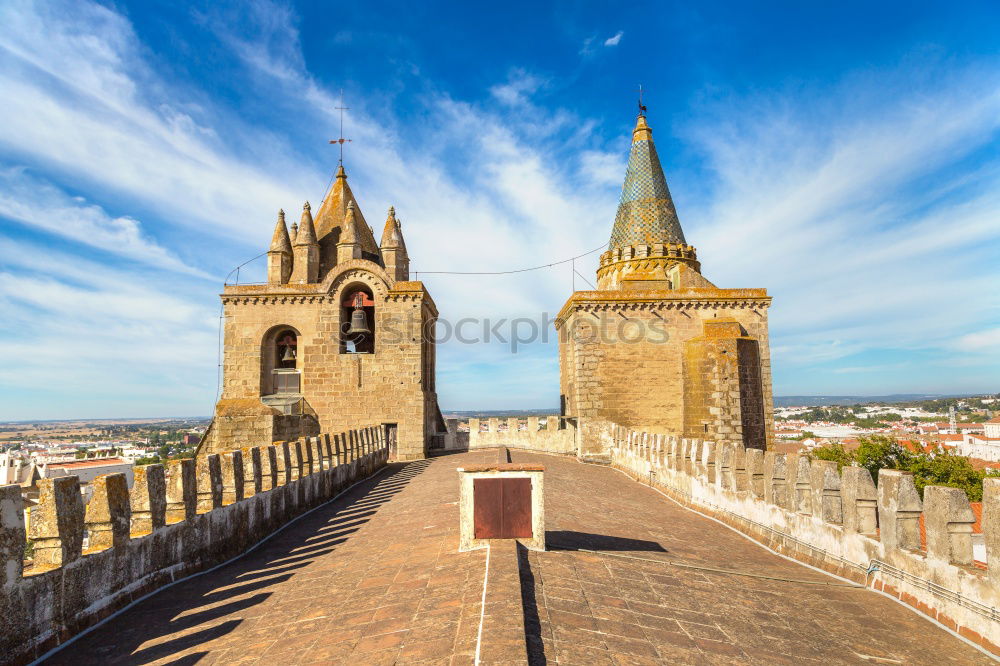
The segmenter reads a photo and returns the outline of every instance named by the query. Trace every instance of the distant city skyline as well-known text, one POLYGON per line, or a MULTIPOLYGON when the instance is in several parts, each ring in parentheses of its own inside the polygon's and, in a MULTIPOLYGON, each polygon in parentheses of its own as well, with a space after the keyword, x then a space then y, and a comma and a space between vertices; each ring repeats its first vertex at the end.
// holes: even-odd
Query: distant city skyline
MULTIPOLYGON (((1000 71, 995 30, 1000 7, 984 2, 941 7, 896 3, 751 8, 742 4, 552 5, 358 7, 257 1, 196 9, 149 3, 8 2, 0 9, 0 201, 0 338, 8 360, 0 370, 0 420, 150 417, 211 413, 217 389, 219 293, 227 273, 266 249, 278 208, 296 212, 307 199, 317 206, 337 165, 341 90, 346 101, 344 164, 367 221, 379 225, 392 204, 402 222, 415 276, 425 282, 444 318, 534 318, 556 314, 572 290, 594 281, 597 252, 569 264, 512 276, 443 276, 432 271, 501 271, 548 264, 588 252, 608 241, 620 191, 641 82, 654 136, 687 240, 697 247, 705 276, 722 287, 766 287, 774 300, 769 312, 775 395, 979 394, 1000 391, 1000 224, 1000 71)), ((560 403, 555 333, 511 352, 509 343, 443 344, 438 352, 437 385, 442 411, 535 409, 560 403)), ((261 280, 260 259, 240 269, 240 281, 261 280)))

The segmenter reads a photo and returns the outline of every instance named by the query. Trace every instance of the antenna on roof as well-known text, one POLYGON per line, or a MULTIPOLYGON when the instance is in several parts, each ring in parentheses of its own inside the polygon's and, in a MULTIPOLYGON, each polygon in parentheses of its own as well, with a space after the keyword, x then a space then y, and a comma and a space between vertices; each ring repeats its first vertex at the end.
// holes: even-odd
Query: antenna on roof
POLYGON ((638 89, 638 99, 639 115, 644 116, 648 108, 643 104, 643 89, 641 84, 639 84, 638 89))
POLYGON ((341 97, 340 106, 334 108, 340 112, 340 130, 338 139, 328 141, 331 144, 339 144, 339 158, 338 163, 341 167, 343 164, 343 147, 345 142, 351 142, 351 139, 345 139, 343 135, 343 127, 344 111, 350 108, 343 106, 343 89, 341 89, 340 99, 341 97))

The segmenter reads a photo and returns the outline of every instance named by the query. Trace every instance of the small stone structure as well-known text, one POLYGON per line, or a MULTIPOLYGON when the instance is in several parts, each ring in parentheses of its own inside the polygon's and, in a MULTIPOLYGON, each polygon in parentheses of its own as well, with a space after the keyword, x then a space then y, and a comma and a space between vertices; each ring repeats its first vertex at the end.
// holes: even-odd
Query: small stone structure
POLYGON ((530 536, 520 536, 510 538, 530 549, 545 550, 544 478, 544 466, 500 462, 492 464, 458 467, 459 481, 460 536, 459 551, 465 551, 488 546, 491 538, 477 538, 476 525, 477 519, 485 513, 493 515, 499 521, 503 511, 510 509, 510 501, 504 502, 503 491, 517 493, 530 492, 530 536), (499 486, 499 493, 484 493, 482 487, 477 489, 476 483, 499 486), (518 481, 525 481, 528 488, 509 488, 518 481), (489 502, 491 506, 481 506, 485 502, 489 502))
POLYGON ((910 472, 881 469, 877 487, 867 469, 846 466, 838 473, 836 462, 811 459, 805 455, 764 452, 741 445, 613 428, 612 465, 682 503, 709 514, 782 553, 892 595, 1000 657, 1000 478, 987 478, 984 483, 983 526, 987 550, 987 567, 973 561, 971 533, 975 518, 963 490, 927 485, 922 501, 910 472), (926 529, 926 550, 921 540, 921 515, 926 529))
POLYGON ((130 493, 123 473, 97 477, 91 501, 84 506, 76 476, 39 480, 40 501, 30 512, 30 528, 26 533, 23 501, 17 484, 0 487, 0 663, 26 663, 134 600, 169 583, 232 558, 310 508, 326 502, 349 485, 374 473, 386 464, 389 455, 384 427, 373 427, 209 455, 203 460, 188 459, 136 468, 136 482, 130 493), (26 542, 34 551, 30 568, 24 569, 26 542))

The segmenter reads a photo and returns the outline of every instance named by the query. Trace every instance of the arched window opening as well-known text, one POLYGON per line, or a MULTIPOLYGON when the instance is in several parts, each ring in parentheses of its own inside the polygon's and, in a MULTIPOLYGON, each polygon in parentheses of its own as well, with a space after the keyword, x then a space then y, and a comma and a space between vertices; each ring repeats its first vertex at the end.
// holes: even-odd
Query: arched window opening
POLYGON ((278 362, 278 367, 282 369, 295 369, 297 366, 297 337, 293 331, 286 330, 279 333, 275 340, 276 350, 276 358, 278 362))
POLYGON ((301 394, 301 377, 299 359, 298 333, 290 328, 280 328, 265 338, 262 357, 265 372, 261 395, 268 396, 288 396, 301 394))
POLYGON ((375 304, 371 290, 367 286, 359 285, 346 289, 341 304, 341 334, 340 353, 374 353, 375 347, 375 304))

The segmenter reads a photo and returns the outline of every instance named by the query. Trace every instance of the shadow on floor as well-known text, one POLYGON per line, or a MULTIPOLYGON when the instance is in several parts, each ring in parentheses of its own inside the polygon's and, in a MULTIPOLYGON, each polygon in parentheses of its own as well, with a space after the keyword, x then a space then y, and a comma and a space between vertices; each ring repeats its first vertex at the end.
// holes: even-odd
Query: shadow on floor
MULTIPOLYGON (((289 580, 318 557, 336 550, 337 545, 344 542, 429 465, 429 460, 407 463, 389 463, 388 472, 362 482, 339 499, 303 518, 287 531, 278 533, 255 551, 213 572, 184 581, 145 600, 48 659, 45 664, 146 664, 223 637, 243 623, 241 612, 268 599, 274 592, 266 589, 289 580), (199 626, 219 620, 226 620, 203 629, 199 626), (155 642, 167 636, 172 638, 163 642, 155 642), (234 613, 234 619, 224 619, 234 613)), ((199 651, 179 658, 170 664, 193 664, 208 653, 199 651)))
POLYGON ((558 530, 554 531, 546 531, 546 547, 559 550, 625 551, 648 552, 669 552, 658 543, 652 541, 570 531, 558 530))
POLYGON ((535 579, 530 567, 527 548, 518 542, 517 552, 522 604, 524 615, 524 628, 527 656, 529 666, 544 666, 547 662, 544 651, 544 645, 542 639, 542 632, 536 597, 536 590, 535 579))

